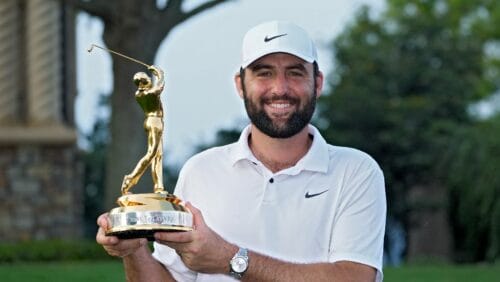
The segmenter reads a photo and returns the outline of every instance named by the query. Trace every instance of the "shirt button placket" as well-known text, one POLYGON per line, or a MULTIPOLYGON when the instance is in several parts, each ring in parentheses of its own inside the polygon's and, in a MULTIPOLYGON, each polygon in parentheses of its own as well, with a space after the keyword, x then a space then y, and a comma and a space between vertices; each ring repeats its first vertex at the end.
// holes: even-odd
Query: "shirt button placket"
POLYGON ((270 203, 275 201, 275 200, 276 194, 275 196, 276 190, 276 186, 275 188, 276 182, 275 177, 271 176, 273 175, 269 175, 266 177, 267 179, 264 183, 265 188, 264 193, 264 202, 270 203))

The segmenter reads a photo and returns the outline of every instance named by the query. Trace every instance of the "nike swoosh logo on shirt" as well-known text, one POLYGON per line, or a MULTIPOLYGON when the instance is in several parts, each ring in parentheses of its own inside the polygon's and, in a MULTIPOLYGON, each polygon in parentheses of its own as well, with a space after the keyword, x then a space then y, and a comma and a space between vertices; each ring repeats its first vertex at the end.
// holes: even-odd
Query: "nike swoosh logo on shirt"
POLYGON ((305 198, 310 198, 318 196, 328 191, 330 189, 327 189, 323 191, 318 193, 309 194, 309 190, 307 193, 306 191, 305 198))
POLYGON ((265 39, 264 37, 264 42, 268 42, 280 37, 288 35, 286 34, 280 34, 278 35, 277 35, 269 37, 266 35, 265 39))

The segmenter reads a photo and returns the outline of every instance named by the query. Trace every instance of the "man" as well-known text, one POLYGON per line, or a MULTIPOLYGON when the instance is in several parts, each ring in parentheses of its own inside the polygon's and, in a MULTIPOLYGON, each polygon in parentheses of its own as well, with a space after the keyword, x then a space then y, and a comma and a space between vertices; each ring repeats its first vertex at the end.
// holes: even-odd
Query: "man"
POLYGON ((104 237, 104 230, 108 225, 105 214, 97 220, 100 227, 96 240, 112 255, 123 257, 127 277, 132 281, 231 281, 237 279, 251 281, 381 281, 382 255, 386 208, 383 175, 376 162, 367 155, 357 150, 328 145, 317 130, 309 123, 322 88, 323 75, 317 68, 317 56, 314 44, 304 30, 290 23, 274 21, 262 24, 250 30, 243 39, 243 60, 240 73, 235 76, 236 87, 245 104, 251 123, 243 132, 237 143, 210 149, 191 158, 182 169, 176 189, 176 194, 189 202, 187 206, 193 213, 195 230, 181 233, 156 233, 153 255, 143 239, 121 241, 114 237, 104 237))

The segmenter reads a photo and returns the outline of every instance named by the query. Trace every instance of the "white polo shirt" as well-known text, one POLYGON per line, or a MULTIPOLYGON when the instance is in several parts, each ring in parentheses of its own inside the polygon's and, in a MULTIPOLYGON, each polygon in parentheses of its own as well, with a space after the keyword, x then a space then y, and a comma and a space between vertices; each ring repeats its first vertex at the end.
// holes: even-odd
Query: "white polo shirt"
MULTIPOLYGON (((254 157, 248 145, 249 126, 243 131, 238 142, 225 146, 213 148, 196 155, 188 160, 181 171, 175 193, 182 199, 190 202, 201 211, 208 226, 228 241, 257 252, 286 261, 301 263, 351 261, 368 265, 378 269, 377 281, 382 280, 382 261, 386 214, 386 204, 383 174, 376 162, 369 155, 354 149, 328 145, 315 127, 310 125, 309 129, 313 142, 307 154, 293 167, 273 173, 254 157)), ((228 275, 196 273, 188 269, 173 250, 156 242, 153 256, 168 268, 178 281, 236 281, 228 275)))

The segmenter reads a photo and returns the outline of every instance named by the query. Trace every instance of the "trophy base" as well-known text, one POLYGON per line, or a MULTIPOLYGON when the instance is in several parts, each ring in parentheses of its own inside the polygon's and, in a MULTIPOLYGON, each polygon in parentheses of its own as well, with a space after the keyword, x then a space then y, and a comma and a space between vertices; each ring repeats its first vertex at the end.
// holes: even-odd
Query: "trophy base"
POLYGON ((110 227, 106 232, 106 236, 116 236, 121 239, 146 238, 150 241, 154 241, 154 232, 170 232, 189 231, 193 229, 192 214, 181 204, 179 199, 172 195, 164 193, 152 193, 148 194, 136 194, 124 195, 117 200, 123 206, 112 209, 109 214, 110 227))
POLYGON ((154 235, 154 233, 159 232, 176 232, 187 231, 192 230, 192 228, 186 229, 188 228, 182 229, 168 228, 156 228, 154 229, 134 229, 124 230, 118 231, 120 230, 108 232, 107 231, 106 236, 115 236, 119 238, 120 239, 128 239, 145 238, 149 241, 153 241, 155 240, 154 235))
POLYGON ((149 241, 153 241, 155 240, 154 235, 154 233, 159 232, 163 232, 168 231, 166 232, 175 231, 173 230, 151 229, 153 230, 132 230, 118 231, 106 234, 108 235, 106 236, 115 236, 119 238, 120 239, 130 239, 141 238, 145 238, 149 241))

